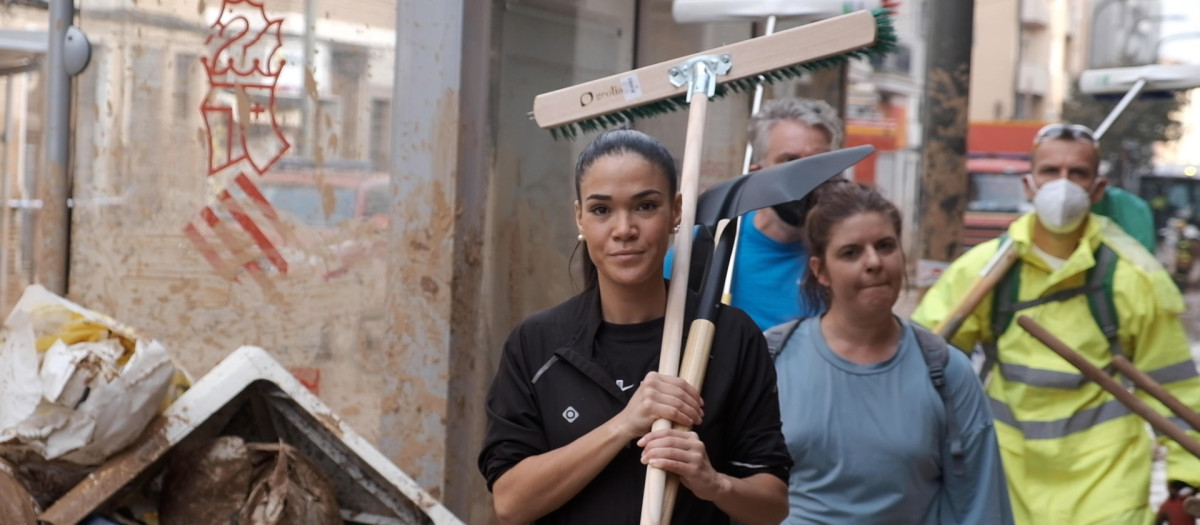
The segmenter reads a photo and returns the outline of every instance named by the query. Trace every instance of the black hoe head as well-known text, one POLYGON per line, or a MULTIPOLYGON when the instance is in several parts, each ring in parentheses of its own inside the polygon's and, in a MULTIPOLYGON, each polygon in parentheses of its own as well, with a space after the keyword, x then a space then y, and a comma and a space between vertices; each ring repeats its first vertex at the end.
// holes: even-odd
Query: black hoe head
POLYGON ((824 153, 796 160, 740 176, 712 187, 698 197, 695 223, 713 231, 720 220, 734 218, 755 210, 802 199, 822 183, 838 175, 874 152, 874 146, 864 145, 824 153))

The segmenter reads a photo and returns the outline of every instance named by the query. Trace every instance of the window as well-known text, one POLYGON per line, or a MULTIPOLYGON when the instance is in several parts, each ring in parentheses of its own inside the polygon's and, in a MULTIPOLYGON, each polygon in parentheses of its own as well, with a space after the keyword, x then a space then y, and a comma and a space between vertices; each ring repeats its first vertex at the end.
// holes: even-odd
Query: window
POLYGON ((355 189, 347 187, 330 187, 320 188, 314 185, 300 184, 264 184, 261 190, 266 199, 278 210, 293 215, 305 224, 318 227, 332 227, 354 217, 355 205, 355 189), (324 190, 332 192, 334 199, 334 208, 327 218, 323 206, 324 190))
POLYGON ((390 207, 389 187, 385 185, 369 189, 365 198, 363 213, 364 218, 368 218, 380 215, 387 214, 390 207))
POLYGON ((1024 189, 1021 183, 1021 175, 1016 173, 970 173, 969 178, 968 200, 967 211, 1016 213, 1025 211, 1029 204, 1025 196, 1024 189))
POLYGON ((912 62, 912 52, 910 46, 903 43, 899 43, 895 52, 881 56, 874 56, 870 58, 870 63, 875 70, 881 72, 890 72, 906 74, 911 74, 912 62))
POLYGON ((387 171, 390 160, 390 101, 383 99, 374 99, 371 104, 370 118, 369 157, 373 171, 387 171))
POLYGON ((175 115, 191 115, 197 110, 192 104, 192 74, 202 66, 197 55, 188 53, 180 53, 175 56, 175 86, 173 99, 175 115))

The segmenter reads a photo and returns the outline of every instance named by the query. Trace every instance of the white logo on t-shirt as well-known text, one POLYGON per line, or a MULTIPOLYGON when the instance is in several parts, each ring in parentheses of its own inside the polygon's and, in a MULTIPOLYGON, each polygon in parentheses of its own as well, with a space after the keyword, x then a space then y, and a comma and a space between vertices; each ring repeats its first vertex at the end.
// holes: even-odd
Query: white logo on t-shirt
POLYGON ((577 420, 580 414, 577 411, 573 406, 569 406, 563 411, 562 415, 568 423, 572 423, 577 420))
POLYGON ((634 387, 635 385, 632 384, 628 385, 624 385, 624 381, 620 379, 619 379, 615 381, 618 388, 622 391, 626 391, 629 389, 634 387))

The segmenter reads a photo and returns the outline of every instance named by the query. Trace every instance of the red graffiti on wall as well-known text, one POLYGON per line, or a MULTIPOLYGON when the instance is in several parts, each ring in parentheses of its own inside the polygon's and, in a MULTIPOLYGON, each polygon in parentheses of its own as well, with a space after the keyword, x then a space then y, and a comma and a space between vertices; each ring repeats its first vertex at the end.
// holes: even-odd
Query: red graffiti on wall
POLYGON ((265 174, 291 147, 276 116, 276 87, 285 61, 276 59, 282 44, 281 30, 283 19, 269 19, 262 3, 251 0, 224 0, 206 43, 211 54, 200 59, 208 78, 210 89, 201 105, 209 145, 208 174, 211 190, 208 203, 183 229, 183 233, 220 275, 235 281, 242 268, 257 282, 269 291, 274 289, 263 274, 269 265, 276 273, 287 273, 289 264, 277 248, 286 240, 287 230, 280 222, 276 212, 251 179, 265 174))
POLYGON ((210 95, 201 106, 208 135, 212 141, 209 159, 209 174, 213 175, 243 160, 247 161, 257 174, 262 175, 291 148, 277 120, 275 90, 285 61, 272 59, 282 45, 281 34, 282 19, 269 20, 262 4, 249 0, 224 0, 220 17, 211 27, 212 31, 206 42, 212 50, 212 56, 201 57, 211 88, 210 95), (248 131, 253 124, 270 124, 270 133, 258 133, 252 140, 248 131), (241 4, 253 9, 235 11, 234 6, 241 4), (252 20, 250 13, 256 14, 257 20, 252 20))

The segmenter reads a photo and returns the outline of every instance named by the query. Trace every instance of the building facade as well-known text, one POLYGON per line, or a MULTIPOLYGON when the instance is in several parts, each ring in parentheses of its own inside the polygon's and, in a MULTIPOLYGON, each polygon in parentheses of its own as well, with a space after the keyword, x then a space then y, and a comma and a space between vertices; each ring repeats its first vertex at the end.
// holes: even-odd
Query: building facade
POLYGON ((975 38, 972 59, 970 118, 974 123, 1018 120, 1053 121, 1060 118, 1062 105, 1070 91, 1070 85, 1087 66, 1091 4, 1088 0, 990 0, 975 2, 975 38))

